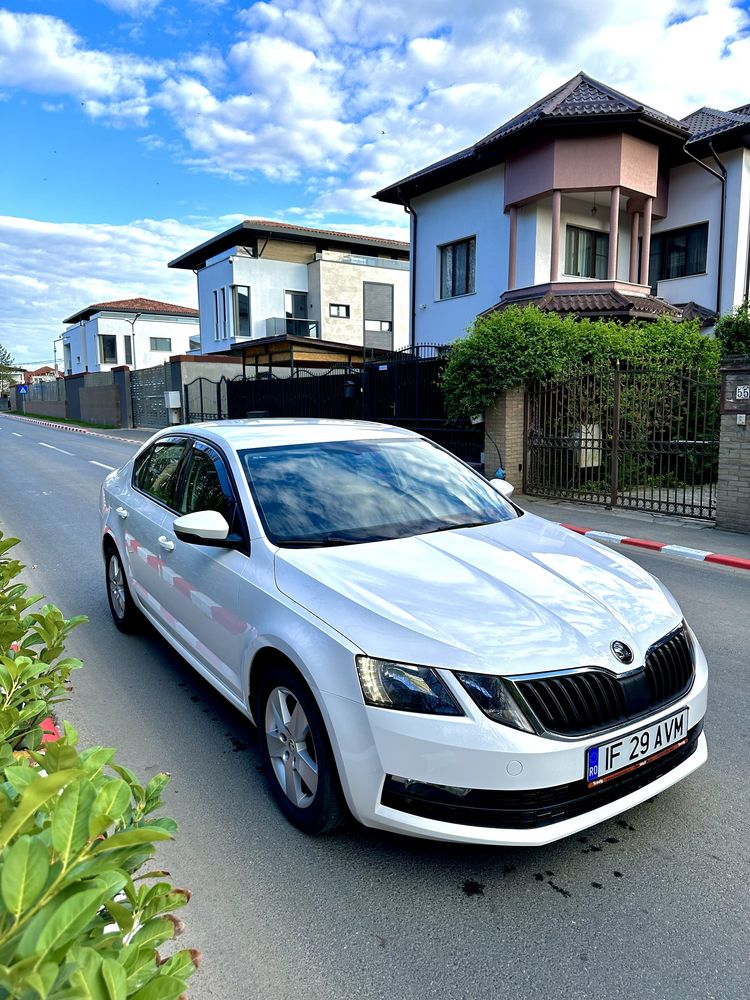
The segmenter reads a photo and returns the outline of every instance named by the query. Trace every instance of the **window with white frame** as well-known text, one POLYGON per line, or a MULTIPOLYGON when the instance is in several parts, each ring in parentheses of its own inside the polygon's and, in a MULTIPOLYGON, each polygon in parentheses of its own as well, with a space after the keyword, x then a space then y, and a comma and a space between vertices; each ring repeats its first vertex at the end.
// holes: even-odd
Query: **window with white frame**
POLYGON ((350 318, 350 306, 347 304, 343 304, 329 303, 329 316, 336 318, 350 318))
POLYGON ((475 289, 475 275, 476 237, 471 237, 459 241, 439 246, 440 280, 440 298, 445 299, 473 293, 475 289))
POLYGON ((117 340, 115 335, 99 335, 99 361, 103 364, 117 364, 118 359, 117 354, 117 340))
POLYGON ((127 334, 124 338, 125 364, 129 366, 133 365, 132 336, 127 334))
POLYGON ((228 336, 228 320, 227 297, 227 289, 223 286, 220 290, 221 296, 221 339, 226 339, 228 336))
POLYGON ((250 315, 250 290, 249 286, 245 286, 233 285, 231 289, 233 304, 234 336, 241 338, 251 338, 250 315))
POLYGON ((171 338, 151 337, 150 340, 150 350, 156 352, 170 352, 172 349, 171 338))

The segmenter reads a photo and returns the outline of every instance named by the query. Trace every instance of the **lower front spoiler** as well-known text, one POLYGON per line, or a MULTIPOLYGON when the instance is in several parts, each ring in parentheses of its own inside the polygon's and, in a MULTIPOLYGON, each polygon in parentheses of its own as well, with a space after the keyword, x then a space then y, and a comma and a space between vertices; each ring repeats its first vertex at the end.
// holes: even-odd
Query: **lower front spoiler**
MULTIPOLYGON (((458 821, 459 808, 447 814, 455 817, 450 821, 435 817, 436 810, 421 804, 415 807, 413 803, 406 808, 418 808, 421 814, 404 811, 405 800, 397 802, 403 808, 395 808, 396 796, 384 794, 373 815, 366 820, 366 825, 416 837, 454 842, 506 846, 541 846, 567 837, 607 820, 641 803, 675 784, 701 766, 707 760, 707 746, 705 736, 701 731, 693 742, 690 754, 678 763, 630 791, 621 787, 622 794, 612 795, 605 804, 596 805, 597 789, 593 789, 591 801, 595 808, 574 810, 574 814, 567 818, 538 823, 526 822, 525 826, 486 826, 486 816, 481 819, 482 825, 458 821), (422 815, 430 811, 434 815, 422 815)), ((612 792, 618 792, 614 782, 612 792)))

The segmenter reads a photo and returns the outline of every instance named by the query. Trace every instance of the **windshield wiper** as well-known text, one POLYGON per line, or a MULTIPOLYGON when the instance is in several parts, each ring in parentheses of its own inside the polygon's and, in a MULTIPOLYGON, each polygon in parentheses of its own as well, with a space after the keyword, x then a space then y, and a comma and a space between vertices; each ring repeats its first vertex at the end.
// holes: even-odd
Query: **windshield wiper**
POLYGON ((329 547, 334 546, 358 544, 369 541, 381 540, 376 538, 355 539, 339 536, 331 535, 319 539, 307 538, 298 538, 284 539, 278 543, 281 547, 308 548, 329 547))
POLYGON ((441 525, 435 528, 430 529, 423 533, 434 533, 463 528, 470 528, 480 526, 485 526, 496 522, 482 520, 484 521, 474 521, 450 523, 441 525))

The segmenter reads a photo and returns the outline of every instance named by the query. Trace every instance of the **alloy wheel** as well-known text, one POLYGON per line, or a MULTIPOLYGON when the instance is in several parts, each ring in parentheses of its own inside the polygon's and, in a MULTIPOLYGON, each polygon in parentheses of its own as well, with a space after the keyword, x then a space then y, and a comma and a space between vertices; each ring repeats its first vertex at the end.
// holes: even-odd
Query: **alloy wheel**
POLYGON ((110 596, 113 609, 119 619, 124 618, 126 607, 126 597, 124 576, 121 564, 117 556, 113 554, 110 558, 108 564, 108 583, 110 596))
POLYGON ((306 808, 313 802, 318 788, 318 760, 309 722, 301 704, 293 692, 286 687, 275 687, 270 692, 266 703, 265 718, 266 741, 271 764, 275 776, 289 801, 299 808, 306 808))

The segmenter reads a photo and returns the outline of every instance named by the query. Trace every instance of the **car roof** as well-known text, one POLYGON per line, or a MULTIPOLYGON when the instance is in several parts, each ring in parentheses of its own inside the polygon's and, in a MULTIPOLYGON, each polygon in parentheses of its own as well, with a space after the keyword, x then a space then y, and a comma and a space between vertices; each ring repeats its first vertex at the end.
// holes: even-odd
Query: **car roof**
POLYGON ((204 422, 167 428, 164 434, 187 433, 195 434, 224 443, 236 449, 334 441, 344 441, 384 439, 413 439, 420 436, 404 428, 369 421, 300 418, 249 418, 204 422))

